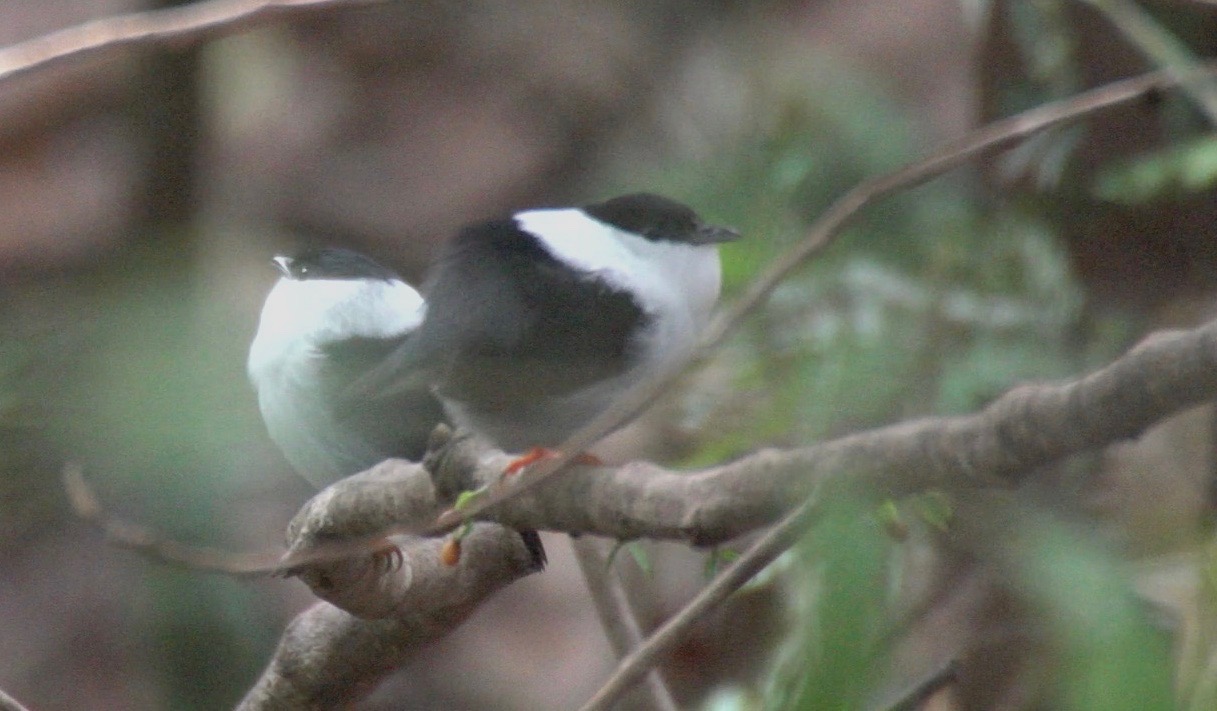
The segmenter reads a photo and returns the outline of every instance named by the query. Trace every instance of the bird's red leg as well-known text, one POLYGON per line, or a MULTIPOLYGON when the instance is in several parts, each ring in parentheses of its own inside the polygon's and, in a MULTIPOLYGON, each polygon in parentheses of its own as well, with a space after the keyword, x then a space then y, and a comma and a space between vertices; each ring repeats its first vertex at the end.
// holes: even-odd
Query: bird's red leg
MULTIPOLYGON (((503 472, 504 476, 510 476, 516 474, 531 465, 544 460, 562 456, 560 451, 549 448, 537 446, 532 448, 509 463, 503 472)), ((585 452, 576 456, 573 461, 578 464, 593 466, 598 466, 604 463, 594 455, 585 452)))

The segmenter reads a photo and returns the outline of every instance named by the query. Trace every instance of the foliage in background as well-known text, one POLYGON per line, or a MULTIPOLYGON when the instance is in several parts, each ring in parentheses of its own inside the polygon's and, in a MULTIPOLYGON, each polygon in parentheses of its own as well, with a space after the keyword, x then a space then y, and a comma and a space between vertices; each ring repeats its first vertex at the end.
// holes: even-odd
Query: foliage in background
POLYGON ((30 344, 23 339, 0 339, 0 540, 19 540, 29 527, 36 526, 45 512, 41 506, 31 505, 27 477, 17 473, 25 459, 18 454, 18 445, 29 436, 30 423, 21 410, 22 396, 21 382, 34 357, 30 344))
MULTIPOLYGON (((925 413, 968 412, 1016 382, 1073 374, 1114 354, 1132 331, 1124 322, 1090 315, 1050 221, 1015 207, 989 211, 957 176, 894 197, 870 209, 835 246, 787 282, 720 354, 720 380, 689 396, 689 422, 713 435, 687 464, 716 462, 767 443, 800 444, 925 413)), ((242 380, 208 371, 240 371, 243 351, 196 349, 210 331, 234 328, 222 308, 195 312, 188 283, 150 284, 144 271, 108 291, 106 337, 90 358, 91 372, 74 373, 90 397, 88 427, 63 426, 64 447, 110 448, 113 458, 93 468, 109 474, 111 487, 149 500, 132 506, 178 537, 196 542, 222 536, 214 523, 250 432, 260 430, 242 380)), ((644 186, 636 164, 604 194, 646 187, 681 197, 713 220, 735 225, 747 236, 724 250, 727 294, 736 291, 792 241, 840 194, 864 177, 892 169, 932 148, 908 129, 914 123, 896 107, 891 89, 828 56, 812 56, 784 74, 758 65, 747 103, 756 121, 697 164, 668 164, 644 186)), ((1052 694, 1053 708, 1167 708, 1171 698, 1167 646, 1148 625, 1124 572, 1101 544, 1043 512, 1030 512, 1012 524, 1008 547, 996 552, 1021 599, 1052 624, 1054 652, 1068 665, 1052 694)), ((767 698, 744 694, 739 703, 779 708, 860 708, 873 696, 883 658, 895 548, 867 509, 836 501, 787 569, 797 629, 775 669, 767 698)), ((174 571, 151 571, 146 582, 154 611, 144 631, 176 708, 211 708, 243 689, 273 641, 273 629, 257 623, 256 594, 232 581, 208 582, 174 571)), ((1209 138, 1110 168, 1090 190, 1104 199, 1136 203, 1170 191, 1208 188, 1217 174, 1209 138)), ((1077 90, 1077 70, 1058 2, 1017 4, 1024 39, 1038 72, 1035 84, 1009 87, 1011 102, 1026 107, 1077 90)), ((1064 181, 1077 130, 1049 135, 1010 156, 1047 167, 1052 182, 1064 181)), ((0 430, 12 426, 13 379, 30 354, 0 347, 0 430)))
MULTIPOLYGON (((47 356, 38 377, 56 381, 61 400, 49 404, 48 437, 64 456, 80 462, 114 514, 140 522, 172 540, 237 549, 249 547, 234 492, 258 490, 259 482, 250 475, 249 444, 261 430, 243 374, 245 341, 224 299, 199 298, 199 277, 185 260, 169 267, 143 255, 129 255, 126 270, 65 299, 76 319, 69 329, 71 346, 47 356)), ((130 606, 130 634, 140 636, 141 668, 152 673, 166 708, 197 709, 231 706, 252 683, 279 635, 282 611, 267 615, 266 586, 141 561, 142 596, 124 602, 130 606)), ((42 483, 61 502, 57 475, 42 483)), ((130 559, 130 552, 108 548, 102 555, 130 559)), ((161 241, 169 251, 179 240, 164 234, 161 241)))
POLYGON ((890 632, 889 600, 892 590, 888 560, 891 543, 878 519, 865 506, 849 501, 826 502, 824 514, 797 549, 799 569, 804 577, 791 577, 791 605, 797 624, 776 673, 774 687, 766 696, 765 709, 862 709, 881 676, 885 638, 890 632))
MULTIPOLYGON (((1163 710, 1175 708, 1172 685, 1173 667, 1167 635, 1151 625, 1145 603, 1136 594, 1123 563, 1086 532, 1042 510, 1008 502, 995 504, 990 513, 998 524, 981 539, 982 554, 999 568, 1012 596, 1011 605, 1032 611, 1028 624, 1045 631, 1047 664, 1030 672, 1037 683, 1026 691, 1045 708, 1118 711, 1163 710)), ((896 548, 873 512, 850 501, 826 502, 824 515, 798 548, 801 577, 791 576, 792 612, 798 624, 775 672, 775 684, 760 704, 742 704, 736 708, 797 709, 847 709, 880 708, 877 691, 900 619, 892 604, 896 581, 901 573, 896 548)), ((937 660, 919 659, 920 666, 931 668, 937 660)))
POLYGON ((1004 519, 1003 539, 994 556, 1012 579, 1011 588, 1044 622, 1052 648, 1050 654, 1061 662, 1049 675, 1048 707, 1074 710, 1105 709, 1112 711, 1164 710, 1174 708, 1172 659, 1166 633, 1150 626, 1147 604, 1135 594, 1130 577, 1117 558, 1105 550, 1087 532, 1055 519, 1044 509, 1017 508, 1004 519))
MULTIPOLYGON (((689 464, 705 464, 769 443, 804 443, 918 414, 969 412, 1020 380, 1062 377, 1110 357, 1127 341, 1129 327, 1117 321, 1092 319, 1050 223, 1016 208, 988 211, 957 174, 890 198, 869 209, 832 247, 783 284, 725 349, 734 382, 703 402, 694 394, 689 416, 716 435, 689 464)), ((722 249, 727 299, 805 231, 833 200, 861 180, 898 167, 933 147, 908 134, 912 121, 869 78, 827 56, 806 59, 806 72, 753 83, 755 122, 710 159, 671 167, 653 176, 647 186, 682 197, 714 220, 737 226, 745 238, 722 249)))
MULTIPOLYGON (((995 209, 979 200, 957 175, 893 197, 872 208, 833 246, 783 285, 719 356, 730 383, 698 381, 713 395, 689 395, 689 418, 711 436, 686 464, 708 464, 769 443, 801 444, 922 414, 971 412, 1017 382, 1064 377, 1103 362, 1127 345, 1134 326, 1116 317, 1091 314, 1051 221, 1015 204, 995 209)), ((723 249, 727 297, 803 233, 832 200, 860 180, 892 169, 931 149, 907 133, 912 122, 868 78, 828 57, 815 57, 804 74, 765 83, 751 100, 759 120, 711 160, 670 168, 654 176, 651 188, 683 197, 714 220, 737 226, 746 238, 723 249)), ((1105 546, 1040 510, 1011 519, 1011 534, 992 554, 1001 560, 1015 595, 1051 626, 1050 654, 1065 665, 1045 693, 1049 708, 1159 709, 1172 707, 1169 646, 1149 624, 1126 573, 1105 546)), ((713 708, 865 709, 874 699, 887 653, 895 559, 876 512, 835 501, 795 558, 783 559, 797 631, 774 667, 773 686, 714 696, 713 708)), ((1067 161, 1070 132, 1051 137, 1067 161)), ((932 529, 945 524, 912 515, 913 524, 932 529)))
MULTIPOLYGON (((0 344, 0 432, 7 438, 19 429, 19 417, 18 408, 20 400, 18 393, 20 373, 27 367, 30 356, 26 353, 22 342, 15 339, 10 339, 0 344)), ((7 449, 0 449, 0 471, 8 471, 11 466, 11 452, 7 449)))

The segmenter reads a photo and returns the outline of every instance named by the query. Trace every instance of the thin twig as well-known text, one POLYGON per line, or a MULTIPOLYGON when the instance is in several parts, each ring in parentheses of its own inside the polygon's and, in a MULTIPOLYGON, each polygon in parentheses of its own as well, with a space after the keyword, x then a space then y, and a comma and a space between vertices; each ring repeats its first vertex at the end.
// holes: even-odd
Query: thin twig
POLYGON ((1175 79, 1183 93, 1191 98, 1205 115, 1212 126, 1217 126, 1217 82, 1186 44, 1178 37, 1163 27, 1153 16, 1137 3, 1126 0, 1085 0, 1103 14, 1143 54, 1175 79))
POLYGON ((188 47, 222 34, 231 34, 288 14, 299 15, 304 11, 382 4, 387 0, 207 0, 177 7, 111 16, 73 26, 0 49, 0 83, 49 66, 83 59, 122 48, 170 45, 176 48, 188 47))
POLYGON ((560 447, 561 455, 536 465, 519 477, 513 486, 489 493, 470 506, 440 516, 427 533, 439 536, 505 500, 537 486, 564 469, 580 453, 586 451, 602 437, 628 421, 670 387, 687 365, 719 344, 746 316, 759 307, 786 276, 826 247, 866 206, 899 190, 914 187, 992 151, 1003 148, 1035 134, 1137 99, 1149 92, 1175 86, 1178 80, 1160 71, 1105 85, 1077 96, 1038 107, 975 130, 957 140, 943 146, 928 157, 890 173, 860 183, 832 204, 803 238, 775 260, 730 307, 720 311, 704 333, 697 351, 683 362, 638 384, 624 393, 613 406, 569 437, 560 447))
POLYGON ((901 694, 893 701, 883 707, 883 711, 914 711, 922 705, 938 692, 954 683, 958 680, 958 664, 955 659, 951 659, 901 694))
POLYGON ((718 576, 679 612, 668 620, 641 645, 625 658, 599 691, 582 707, 582 711, 605 711, 611 708, 623 694, 656 664, 660 656, 671 649, 704 614, 718 605, 796 542, 800 536, 812 523, 820 510, 818 499, 813 498, 785 517, 718 576))
POLYGON ((237 577, 264 577, 278 572, 281 553, 260 553, 242 554, 216 549, 186 545, 166 538, 144 526, 112 518, 106 514, 94 492, 85 479, 81 467, 75 463, 66 465, 63 472, 63 482, 71 505, 76 514, 99 529, 107 542, 118 547, 129 549, 158 562, 198 571, 215 572, 237 577))
POLYGON ((21 704, 0 689, 0 711, 27 711, 26 707, 21 704))
MULTIPOLYGON (((624 658, 642 644, 644 637, 625 589, 619 578, 610 567, 600 542, 589 536, 571 537, 572 546, 606 635, 619 660, 624 658)), ((651 708, 661 711, 677 711, 678 707, 663 679, 658 669, 651 669, 647 674, 645 688, 651 708)))

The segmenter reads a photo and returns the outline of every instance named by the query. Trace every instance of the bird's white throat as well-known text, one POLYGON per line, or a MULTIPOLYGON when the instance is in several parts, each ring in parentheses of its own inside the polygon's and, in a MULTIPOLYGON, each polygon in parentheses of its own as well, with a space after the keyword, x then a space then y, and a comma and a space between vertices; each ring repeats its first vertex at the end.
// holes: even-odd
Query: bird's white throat
POLYGON ((594 274, 610 285, 635 295, 642 309, 653 315, 679 311, 687 312, 694 330, 704 327, 717 300, 721 286, 721 265, 716 245, 699 245, 662 240, 652 240, 598 221, 578 208, 525 211, 514 216, 518 225, 538 238, 549 253, 574 268, 594 274))

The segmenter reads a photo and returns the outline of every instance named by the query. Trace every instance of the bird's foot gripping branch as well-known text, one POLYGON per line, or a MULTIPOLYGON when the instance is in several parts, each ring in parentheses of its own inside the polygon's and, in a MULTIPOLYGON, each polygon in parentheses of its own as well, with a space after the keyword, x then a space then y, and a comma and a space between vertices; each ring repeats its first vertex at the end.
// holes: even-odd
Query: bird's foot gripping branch
POLYGON ((422 466, 402 460, 388 460, 378 466, 329 486, 306 503, 289 525, 284 570, 305 582, 319 597, 358 617, 382 619, 455 605, 464 606, 537 569, 532 554, 517 531, 492 523, 474 523, 463 538, 460 565, 444 565, 441 559, 442 539, 401 533, 424 530, 452 500, 437 496, 428 471, 422 466), (386 543, 396 549, 394 565, 383 565, 386 543))

